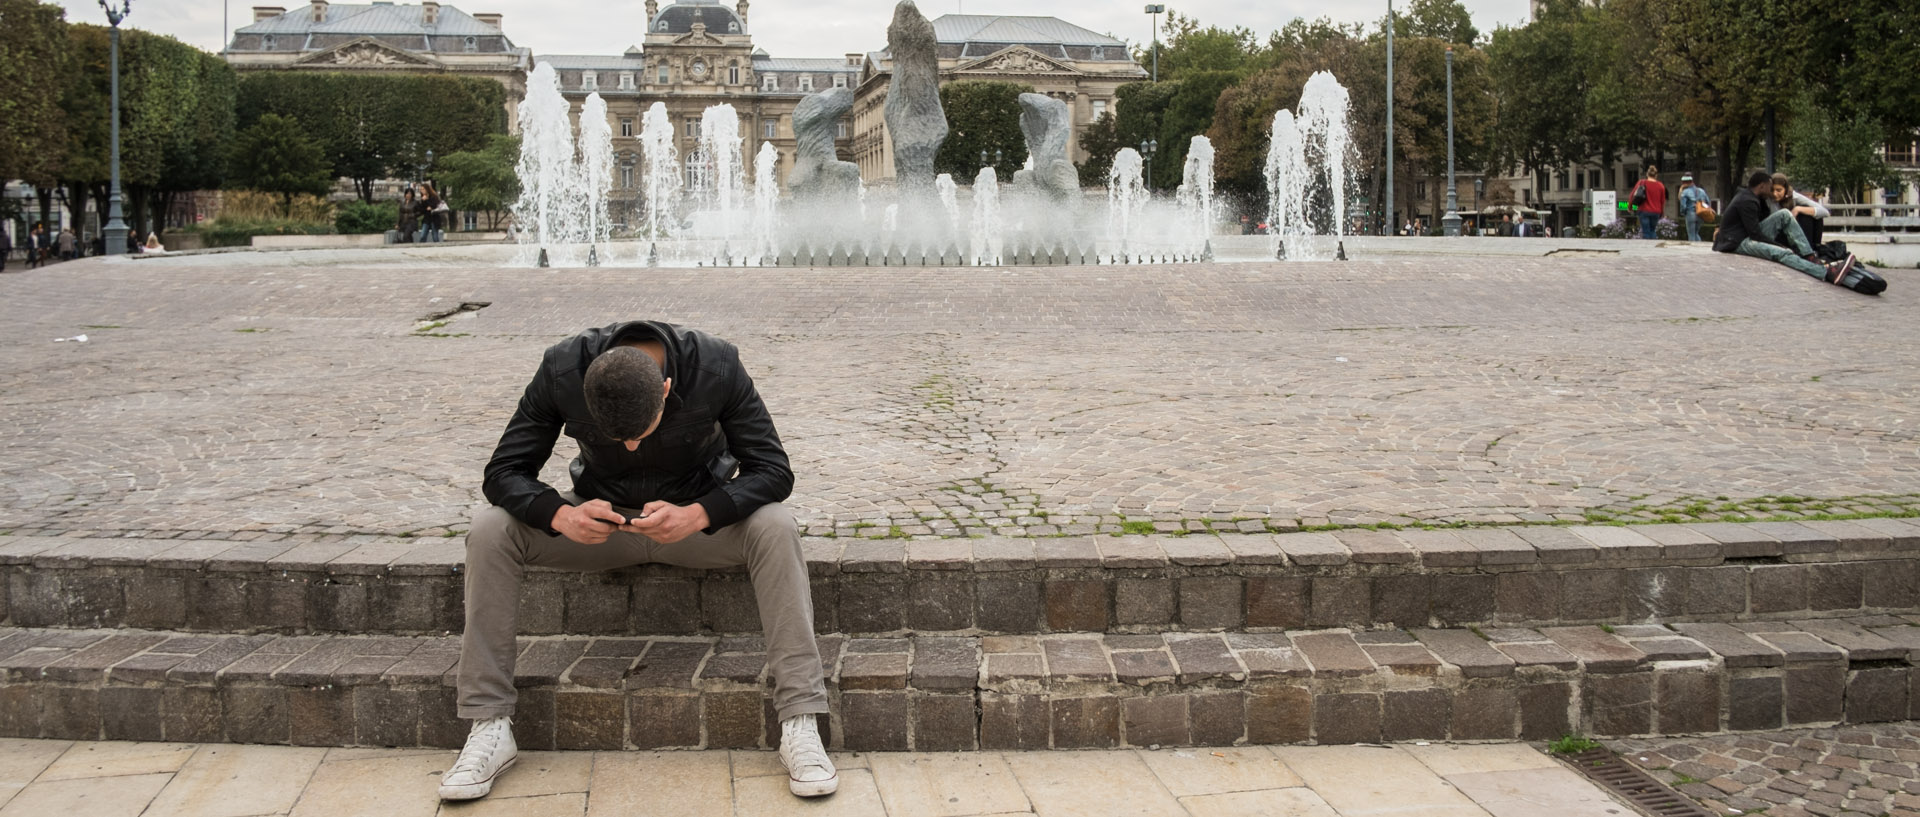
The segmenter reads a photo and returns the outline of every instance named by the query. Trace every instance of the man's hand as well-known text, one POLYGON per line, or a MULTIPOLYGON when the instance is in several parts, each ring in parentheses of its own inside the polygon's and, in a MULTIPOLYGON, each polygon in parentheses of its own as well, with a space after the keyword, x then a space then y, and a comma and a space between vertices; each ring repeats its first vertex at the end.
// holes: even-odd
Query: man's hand
POLYGON ((626 518, 616 512, 607 501, 595 499, 577 506, 562 506, 555 514, 550 524, 552 528, 567 538, 582 544, 599 544, 605 542, 612 532, 627 522, 626 518))
POLYGON ((696 503, 681 507, 664 501, 654 501, 643 507, 641 516, 630 519, 621 529, 641 534, 661 544, 672 544, 708 527, 710 522, 704 506, 696 503))

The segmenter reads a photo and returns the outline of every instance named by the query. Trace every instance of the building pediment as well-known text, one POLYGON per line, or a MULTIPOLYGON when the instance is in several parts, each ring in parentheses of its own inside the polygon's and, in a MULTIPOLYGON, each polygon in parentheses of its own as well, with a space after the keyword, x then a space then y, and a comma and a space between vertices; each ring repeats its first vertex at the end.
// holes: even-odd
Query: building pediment
POLYGON ((674 38, 672 42, 677 45, 721 45, 725 42, 717 36, 708 32, 705 25, 700 23, 694 23, 689 32, 674 38))
POLYGON ((439 61, 387 45, 369 38, 363 38, 300 57, 294 64, 304 66, 318 66, 356 68, 417 68, 422 67, 445 68, 439 61))
POLYGON ((1023 46, 1015 45, 987 56, 955 67, 952 73, 1033 74, 1079 74, 1076 68, 1023 46))

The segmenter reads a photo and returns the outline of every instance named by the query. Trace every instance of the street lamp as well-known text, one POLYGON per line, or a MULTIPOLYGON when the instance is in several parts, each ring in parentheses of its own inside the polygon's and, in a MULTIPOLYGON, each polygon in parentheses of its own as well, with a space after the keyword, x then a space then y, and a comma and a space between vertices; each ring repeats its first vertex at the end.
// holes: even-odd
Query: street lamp
POLYGON ((1395 21, 1392 0, 1388 0, 1388 18, 1386 26, 1386 118, 1385 137, 1386 145, 1384 213, 1387 234, 1392 233, 1395 218, 1394 175, 1394 51, 1393 40, 1395 21))
POLYGON ((1157 82, 1157 54, 1158 50, 1157 35, 1157 15, 1165 12, 1165 6, 1161 4, 1149 4, 1144 6, 1144 12, 1152 16, 1152 68, 1151 81, 1157 82))
POLYGON ((1001 149, 997 149, 992 150, 990 155, 988 150, 984 149, 980 150, 980 164, 982 167, 991 166, 997 166, 1002 160, 1004 155, 1001 149))
POLYGON ((1143 185, 1146 189, 1151 190, 1151 166, 1152 158, 1157 149, 1157 140, 1148 139, 1142 141, 1139 145, 1139 150, 1144 160, 1144 174, 1143 185))
POLYGON ((1460 236, 1461 218, 1457 211, 1458 207, 1454 157, 1453 93, 1452 86, 1453 49, 1449 47, 1446 51, 1447 89, 1447 113, 1448 174, 1447 213, 1442 219, 1445 236, 1460 236))
POLYGON ((130 12, 130 0, 121 0, 118 11, 106 0, 98 0, 110 21, 110 186, 108 204, 108 221, 103 231, 104 248, 107 255, 125 254, 128 228, 123 219, 120 163, 120 104, 118 58, 120 30, 118 26, 130 12))

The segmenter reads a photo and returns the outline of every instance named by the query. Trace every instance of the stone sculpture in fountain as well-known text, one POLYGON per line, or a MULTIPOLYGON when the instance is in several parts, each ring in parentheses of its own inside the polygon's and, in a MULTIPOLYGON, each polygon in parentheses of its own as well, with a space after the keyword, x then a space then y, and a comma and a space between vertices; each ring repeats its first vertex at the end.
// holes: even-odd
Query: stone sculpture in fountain
POLYGON ((917 9, 912 0, 903 0, 897 6, 893 20, 888 29, 888 44, 892 61, 892 74, 884 110, 884 118, 893 147, 897 184, 903 201, 919 199, 913 211, 924 211, 922 204, 930 204, 934 193, 934 159, 950 130, 940 101, 937 42, 933 26, 917 9))
POLYGON ((851 199, 857 195, 860 184, 858 165, 838 159, 834 150, 838 122, 852 106, 854 99, 853 89, 842 87, 809 95, 796 105, 792 120, 797 144, 794 165, 788 176, 788 187, 795 200, 851 199))
POLYGON ((1056 203, 1067 203, 1079 199, 1079 184, 1078 171, 1067 155, 1071 128, 1069 108, 1064 101, 1036 93, 1021 93, 1017 99, 1021 107, 1020 123, 1032 168, 1014 172, 1015 185, 1030 185, 1056 203))

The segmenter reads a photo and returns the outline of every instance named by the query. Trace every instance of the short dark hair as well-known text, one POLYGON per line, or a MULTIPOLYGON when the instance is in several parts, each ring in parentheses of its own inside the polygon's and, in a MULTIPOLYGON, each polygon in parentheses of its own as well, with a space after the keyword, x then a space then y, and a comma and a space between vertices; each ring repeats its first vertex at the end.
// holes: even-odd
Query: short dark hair
POLYGON ((637 348, 620 346, 603 353, 588 366, 583 385, 587 407, 605 435, 617 441, 637 440, 650 429, 661 414, 664 403, 663 376, 658 364, 651 355, 637 348))
POLYGON ((1745 187, 1752 188, 1764 184, 1771 183, 1772 178, 1770 174, 1764 171, 1755 171, 1748 177, 1745 187))

